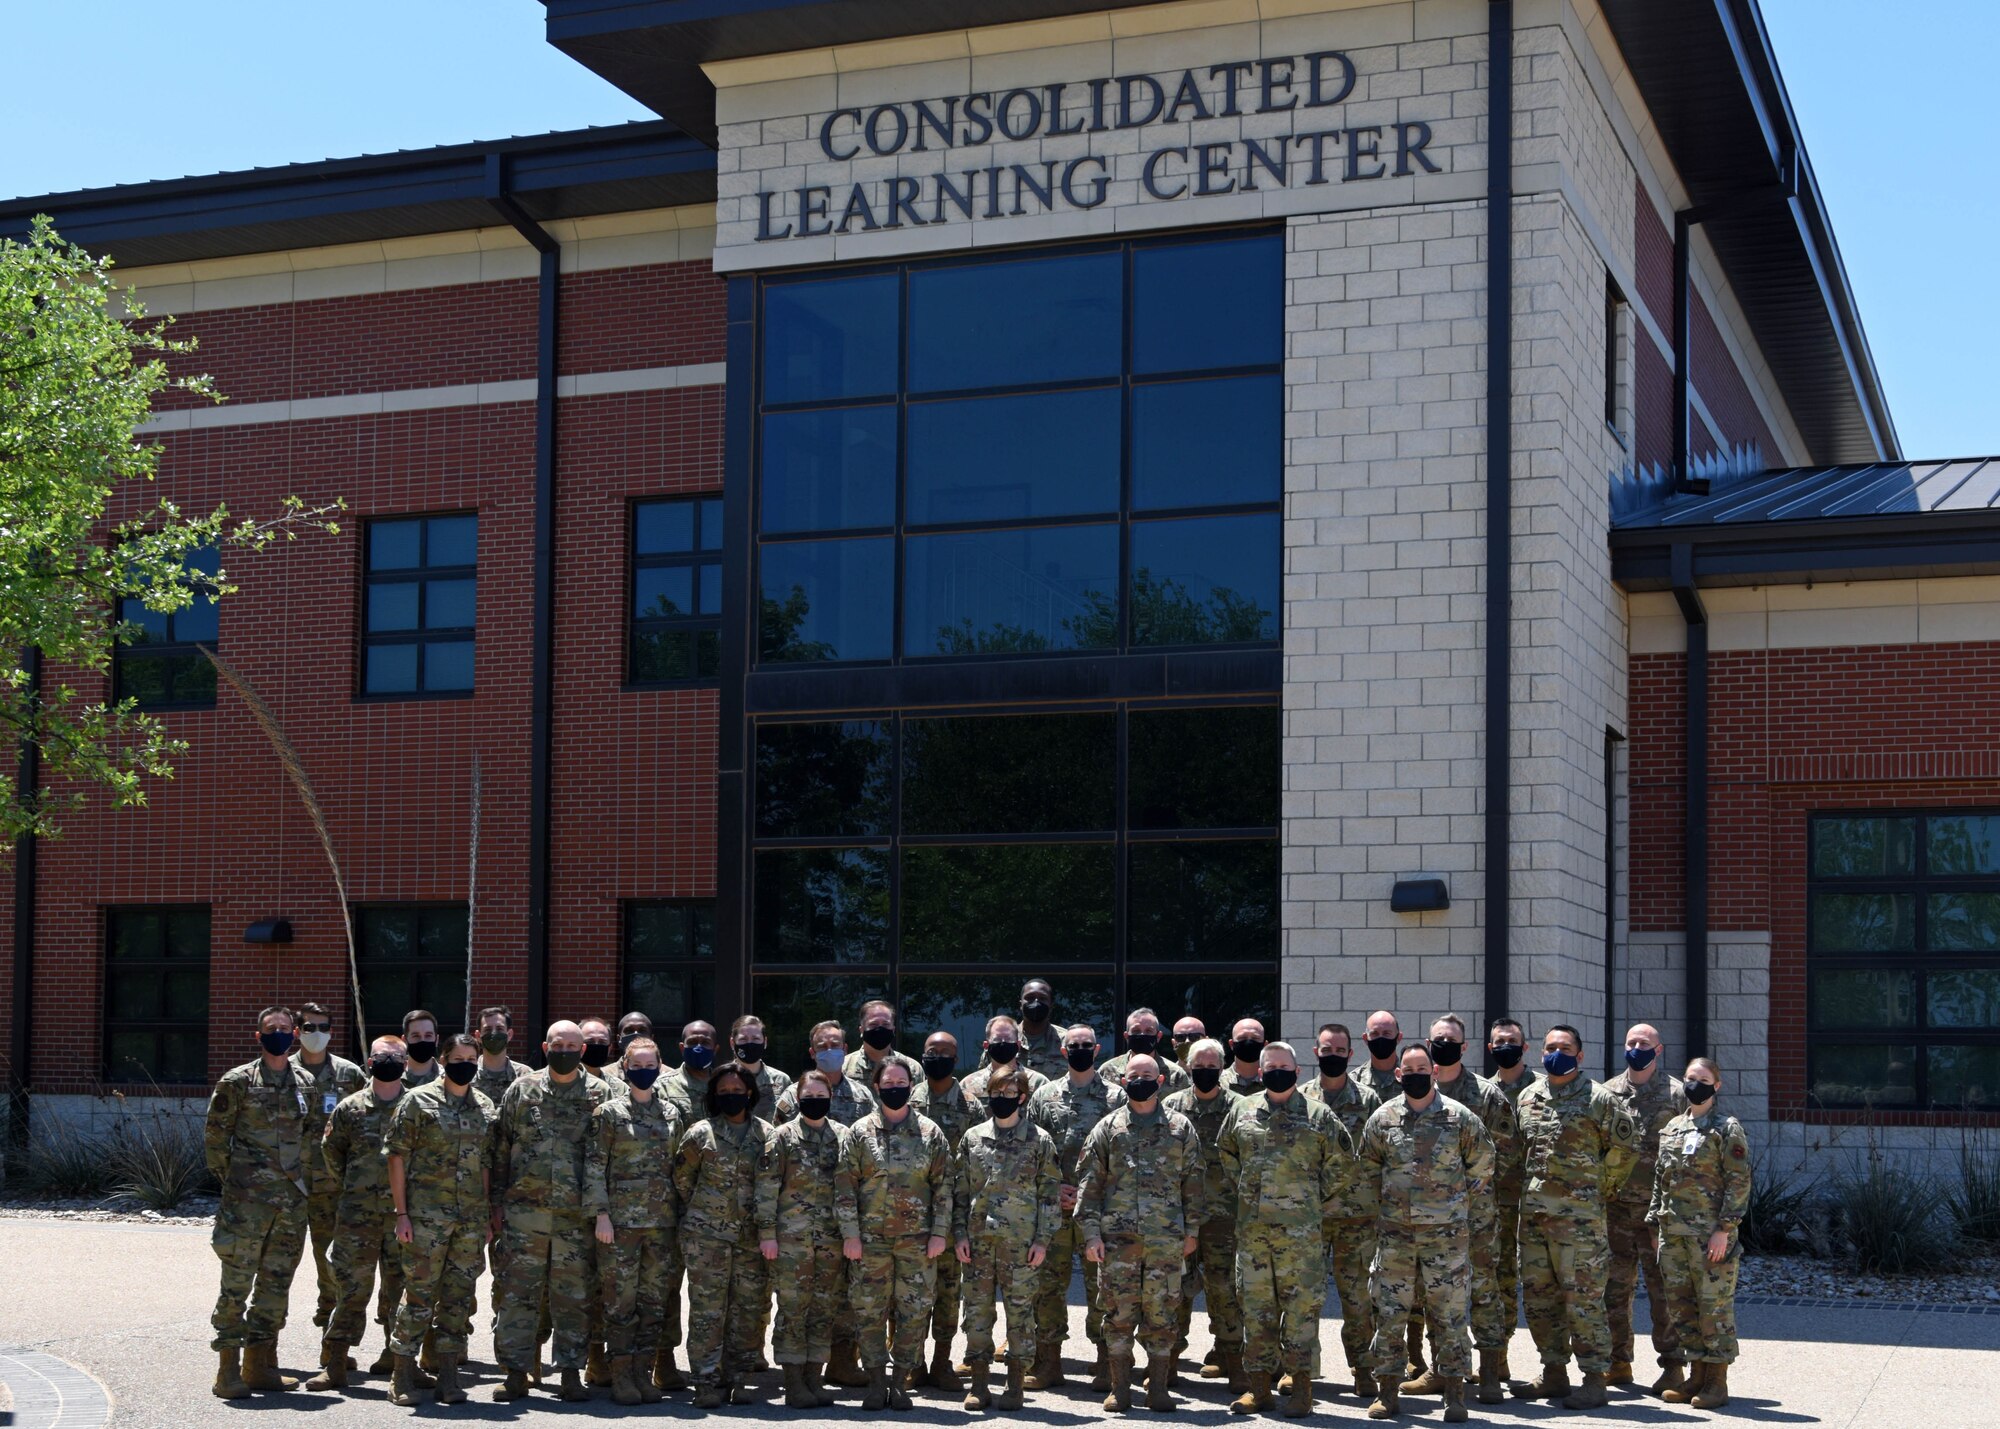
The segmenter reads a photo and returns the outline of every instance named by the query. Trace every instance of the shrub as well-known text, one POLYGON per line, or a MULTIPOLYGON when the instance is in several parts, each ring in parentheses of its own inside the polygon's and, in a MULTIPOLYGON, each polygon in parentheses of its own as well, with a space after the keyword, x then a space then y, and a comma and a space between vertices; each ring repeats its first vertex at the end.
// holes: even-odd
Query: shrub
POLYGON ((161 1211, 176 1209, 191 1196, 214 1191, 216 1185, 206 1166, 203 1138, 192 1126, 163 1114, 136 1118, 120 1126, 107 1148, 109 1190, 116 1196, 161 1211))
POLYGON ((1802 1184, 1791 1176, 1772 1173, 1768 1158, 1753 1174, 1751 1197, 1739 1231, 1739 1240, 1746 1253, 1762 1255, 1782 1254, 1791 1248, 1794 1239, 1804 1235, 1814 1188, 1811 1183, 1802 1184))
POLYGON ((1861 1175, 1841 1178, 1834 1187, 1841 1232, 1859 1270, 1891 1274, 1934 1269, 1949 1261, 1956 1247, 1956 1234, 1949 1211, 1949 1193, 1939 1182, 1927 1177, 1894 1175, 1877 1164, 1861 1175))
POLYGON ((1959 1182, 1950 1194, 1950 1209, 1959 1234, 1969 1239, 1990 1244, 2000 1242, 2000 1149, 1978 1148, 1969 1144, 1961 1148, 1959 1182))
POLYGON ((23 1182, 32 1193, 59 1198, 92 1198, 104 1195, 110 1182, 106 1143, 101 1139, 87 1134, 68 1122, 50 1121, 37 1127, 25 1159, 23 1182))

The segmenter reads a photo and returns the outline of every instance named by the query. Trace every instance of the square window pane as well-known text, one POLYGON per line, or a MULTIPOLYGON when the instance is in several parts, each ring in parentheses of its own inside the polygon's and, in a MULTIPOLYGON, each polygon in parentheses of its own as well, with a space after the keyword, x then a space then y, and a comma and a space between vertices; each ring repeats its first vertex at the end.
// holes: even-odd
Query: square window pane
POLYGON ((1879 877, 1903 875, 1914 872, 1915 820, 1907 817, 1824 817, 1812 819, 1811 878, 1879 877))
POLYGON ((1282 482, 1282 378, 1266 375, 1144 385, 1132 390, 1132 503, 1135 510, 1278 501, 1282 482))
POLYGON ((417 943, 417 919, 415 910, 404 908, 366 908, 357 913, 356 959, 365 962, 389 962, 406 960, 414 956, 417 943))
POLYGON ((635 509, 635 548, 639 555, 676 554, 690 552, 694 547, 697 503, 686 500, 640 502, 635 509))
POLYGON ((1910 1029, 1917 1024, 1917 995, 1915 974, 1909 971, 1868 969, 1860 970, 1816 971, 1811 978, 1813 1024, 1821 1030, 1910 1029))
POLYGON ((761 724, 756 731, 755 834, 764 838, 827 838, 860 837, 888 833, 891 768, 891 732, 887 720, 855 720, 812 723, 761 724))
POLYGON ((706 564, 699 567, 699 584, 697 606, 699 613, 706 615, 720 614, 722 595, 722 567, 717 564, 706 564))
POLYGON ((141 598, 129 597, 120 600, 120 619, 135 627, 127 644, 134 647, 168 642, 170 637, 170 617, 165 613, 149 609, 141 598))
POLYGON ((219 634, 219 602, 209 595, 196 593, 187 605, 172 616, 172 635, 177 643, 215 643, 219 634))
POLYGON ((766 284, 762 291, 763 402, 771 404, 881 395, 893 392, 897 385, 900 278, 895 272, 864 276, 766 284))
POLYGON ((1829 954, 1891 952, 1915 951, 1915 896, 1907 893, 1816 893, 1811 898, 1810 933, 1811 951, 1829 954))
POLYGON ((173 657, 139 653, 128 647, 119 653, 117 670, 120 699, 134 699, 142 706, 165 704, 172 700, 172 674, 176 661, 173 657))
POLYGON ((1936 1046, 1929 1048, 1929 1094, 1933 1107, 1987 1111, 2000 1106, 2000 1046, 1936 1046))
POLYGON ((764 544, 760 551, 759 658, 768 663, 883 660, 891 654, 894 592, 894 552, 891 538, 764 544))
POLYGON ((174 1031, 162 1033, 159 1038, 160 1054, 155 1078, 163 1084, 202 1084, 209 1080, 207 1072, 207 1035, 205 1031, 174 1031))
POLYGON ((1115 647, 1117 636, 1118 529, 1109 524, 910 537, 906 542, 905 653, 909 656, 1040 652, 1115 647))
POLYGON ((159 1078, 156 1034, 151 1032, 113 1031, 105 1038, 105 1072, 107 1079, 117 1082, 139 1082, 159 1078))
POLYGON ((702 550, 721 550, 723 541, 724 502, 720 497, 702 499, 700 503, 700 545, 702 550))
POLYGON ((1929 1025, 1933 1027, 2000 1029, 2000 969, 1962 969, 1930 972, 1926 980, 1929 1025))
POLYGON ((403 694, 417 692, 417 647, 413 644, 371 645, 365 652, 364 677, 364 694, 403 694))
POLYGON ((120 971, 106 978, 106 1016, 113 1021, 153 1021, 162 1019, 165 996, 165 974, 155 969, 132 969, 120 971))
POLYGON ((696 678, 707 680, 719 679, 719 631, 696 631, 695 649, 696 655, 696 678))
POLYGON ((439 967, 418 970, 415 977, 416 1005, 433 1012, 437 1020, 441 1037, 448 1037, 464 1029, 466 1014, 465 976, 462 968, 454 969, 439 967))
POLYGON ((1197 709, 1132 710, 1129 719, 1128 818, 1133 829, 1215 829, 1275 827, 1279 821, 1279 716, 1275 705, 1197 709))
POLYGON ((628 959, 640 961, 682 959, 691 956, 687 910, 682 903, 653 904, 632 902, 626 909, 626 951, 628 959))
POLYGON ((693 951, 696 957, 713 958, 716 953, 716 930, 714 904, 705 901, 690 904, 690 913, 693 932, 693 951))
POLYGON ((417 568, 421 560, 422 521, 418 519, 370 522, 368 529, 369 542, 368 567, 371 571, 417 568))
POLYGON ((469 931, 469 913, 464 905, 424 908, 418 912, 418 955, 425 960, 442 959, 463 960, 466 954, 469 931))
POLYGON ((631 677, 635 684, 697 679, 696 632, 683 629, 636 629, 633 638, 633 660, 631 677))
POLYGON ((938 391, 1045 383, 1118 374, 1122 357, 1123 255, 1117 251, 1049 258, 1019 258, 914 270, 909 275, 909 390, 938 391))
POLYGON ((371 583, 366 589, 366 630, 371 633, 394 632, 416 630, 418 623, 419 584, 414 581, 371 583))
POLYGON ((1935 951, 2000 954, 2000 893, 1964 892, 1928 895, 1927 937, 1930 948, 1935 951))
POLYGON ((424 688, 431 692, 468 691, 474 687, 474 644, 470 641, 439 642, 432 641, 425 644, 424 688))
POLYGON ((1918 1048, 1911 1043, 1854 1045, 1821 1044, 1811 1048, 1808 1096, 1817 1104, 1832 1107, 1913 1107, 1916 1099, 1915 1077, 1918 1048))
POLYGON ((1116 512, 1119 505, 1120 461, 1119 390, 1110 388, 916 403, 908 408, 909 443, 905 519, 911 525, 1041 518, 1116 512))
POLYGON ((907 834, 992 834, 1108 831, 1115 828, 1116 716, 1108 713, 907 719, 903 726, 902 831, 907 834))
POLYGON ((216 675, 214 667, 204 654, 195 653, 169 657, 162 661, 168 673, 171 702, 178 704, 214 703, 216 692, 216 675))
POLYGON ((206 968, 174 969, 164 975, 164 996, 163 1015, 166 1020, 205 1023, 208 1019, 208 1000, 209 976, 206 968))
POLYGON ((1137 844, 1130 846, 1130 958, 1135 961, 1276 961, 1279 955, 1278 848, 1275 839, 1244 842, 1137 844))
POLYGON ((1270 234, 1193 243, 1140 246, 1133 251, 1132 370, 1143 372, 1169 372, 1279 363, 1282 359, 1284 289, 1282 236, 1270 234))
POLYGON ((677 1044, 685 1023, 713 1014, 715 1007, 715 974, 708 970, 657 968, 628 963, 625 971, 624 993, 619 1005, 624 1009, 642 1012, 652 1021, 655 1038, 666 1048, 677 1044))
POLYGON ((694 567, 674 566, 641 568, 634 572, 634 615, 638 618, 666 618, 687 616, 695 613, 694 593, 694 567))
POLYGON ((1132 640, 1134 645, 1182 645, 1276 641, 1278 634, 1280 547, 1277 513, 1187 520, 1135 522, 1132 527, 1132 640))
POLYGON ((753 956, 760 963, 879 963, 888 961, 888 853, 884 850, 842 849, 834 850, 762 850, 754 859, 753 956))
POLYGON ((863 408, 769 414, 762 421, 760 529, 767 532, 830 530, 893 525, 895 517, 897 407, 886 405, 863 408))
MULTIPOLYGON (((900 984, 900 1022, 904 1044, 913 1048, 933 1031, 951 1031, 959 1043, 959 1065, 962 1072, 976 1068, 982 1061, 987 1020, 998 1014, 1016 1015, 1021 985, 1029 977, 1042 976, 1045 970, 1023 966, 978 976, 903 975, 900 984)), ((1087 1025, 1097 1032, 1108 1056, 1111 1048, 1114 1004, 1111 978, 1100 975, 1061 975, 1054 981, 1056 1023, 1066 1026, 1087 1025)))
POLYGON ((426 629, 470 629, 476 625, 476 581, 472 579, 431 580, 426 583, 424 621, 426 629))
POLYGON ((778 975, 754 977, 751 982, 751 1010, 766 1024, 769 1063, 795 1076, 810 1063, 809 1029, 822 1020, 837 1019, 843 1024, 850 1048, 858 1047, 858 1009, 868 1000, 889 997, 888 977, 877 975, 778 975))
POLYGON ((2000 873, 2000 814, 1953 814, 1933 816, 1927 822, 1927 871, 1932 875, 1987 875, 2000 873))
POLYGON ((470 566, 476 564, 477 517, 469 515, 431 518, 428 523, 428 540, 425 563, 429 567, 470 566))
POLYGON ((210 938, 211 916, 206 908, 176 910, 163 915, 161 920, 164 936, 164 955, 171 958, 196 959, 206 962, 210 954, 210 938))
POLYGON ((360 970, 360 983, 363 1006, 370 1025, 384 1028, 396 1025, 400 1033, 400 1022, 405 1013, 422 1005, 412 1000, 412 978, 407 967, 377 966, 360 970))
POLYGON ((1129 972, 1126 981, 1126 1009, 1149 1007, 1159 1016, 1163 1027, 1170 1029, 1175 1021, 1184 1016, 1200 1017, 1209 1035, 1227 1044, 1234 1023, 1244 1018, 1256 1018, 1264 1027, 1268 1037, 1276 1038, 1280 1033, 1279 980, 1276 972, 1243 972, 1218 977, 1150 972, 1129 972))
POLYGON ((905 962, 1018 962, 1037 966, 1070 962, 1108 962, 1113 958, 1114 854, 1109 844, 963 846, 959 847, 905 847, 902 854, 901 951, 905 962))
POLYGON ((107 914, 107 939, 109 955, 112 959, 149 960, 165 957, 164 915, 144 912, 116 911, 107 914))

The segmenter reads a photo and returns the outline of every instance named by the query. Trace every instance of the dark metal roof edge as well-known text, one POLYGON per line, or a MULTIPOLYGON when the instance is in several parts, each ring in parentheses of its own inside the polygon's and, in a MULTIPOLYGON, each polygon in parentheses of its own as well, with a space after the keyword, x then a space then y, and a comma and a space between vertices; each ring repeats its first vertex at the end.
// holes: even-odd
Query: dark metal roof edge
MULTIPOLYGON (((1613 527, 1608 542, 1614 552, 1687 545, 1699 547, 1836 540, 1853 543, 1908 537, 1940 537, 1955 533, 1989 531, 2000 543, 2000 509, 1981 508, 1963 511, 1824 518, 1789 521, 1745 521, 1677 527, 1613 527)), ((2000 545, 1996 545, 1996 559, 2000 559, 2000 545)))

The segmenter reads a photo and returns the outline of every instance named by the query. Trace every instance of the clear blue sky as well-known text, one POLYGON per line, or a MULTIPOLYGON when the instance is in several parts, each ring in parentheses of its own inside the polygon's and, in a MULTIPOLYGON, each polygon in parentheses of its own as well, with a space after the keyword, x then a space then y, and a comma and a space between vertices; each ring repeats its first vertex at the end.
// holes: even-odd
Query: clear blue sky
MULTIPOLYGON (((87 7, 47 0, 8 5, 9 76, 0 93, 0 195, 28 194, 648 118, 640 106, 545 44, 537 0, 104 0, 87 7)), ((1916 458, 2000 453, 2000 403, 1994 396, 2000 315, 2000 159, 2000 111, 1990 57, 2000 50, 2000 4, 1993 0, 1923 0, 1891 9, 1877 0, 1763 0, 1768 25, 1823 188, 1905 451, 1916 458)))

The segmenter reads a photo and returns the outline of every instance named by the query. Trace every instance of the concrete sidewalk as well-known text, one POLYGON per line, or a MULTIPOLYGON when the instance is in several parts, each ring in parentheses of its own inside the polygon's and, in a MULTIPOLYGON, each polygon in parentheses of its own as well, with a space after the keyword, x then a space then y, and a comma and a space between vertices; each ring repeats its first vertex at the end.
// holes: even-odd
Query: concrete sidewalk
MULTIPOLYGON (((564 1405, 543 1394, 510 1406, 491 1403, 492 1366, 476 1362, 472 1401, 455 1408, 396 1409, 386 1403, 384 1377, 363 1376, 347 1397, 293 1393, 225 1403, 209 1395, 216 1360, 207 1347, 218 1270, 204 1228, 0 1219, 0 1373, 15 1398, 14 1429, 85 1429, 103 1421, 86 1384, 71 1380, 60 1395, 29 1379, 62 1381, 60 1362, 83 1369, 109 1399, 116 1426, 217 1426, 277 1410, 309 1414, 326 1429, 398 1424, 412 1415, 503 1423, 529 1416, 700 1418, 683 1394, 651 1407, 620 1409, 603 1393, 589 1405, 564 1405)), ((1516 1400, 1492 1408, 1471 1404, 1474 1423, 1661 1426, 1733 1419, 1784 1425, 1950 1425, 1954 1429, 2000 1429, 2000 1315, 1868 1308, 1750 1305, 1739 1314, 1744 1356, 1732 1374, 1733 1403, 1713 1415, 1622 1392, 1603 1413, 1584 1415, 1516 1400)), ((318 1360, 310 1260, 297 1279, 280 1358, 288 1371, 304 1379, 318 1360)), ((1021 1422, 1057 1427, 1104 1421, 1097 1397, 1076 1377, 1066 1394, 1031 1396, 1021 1422)), ((797 1414, 782 1408, 774 1373, 757 1380, 764 1403, 715 1411, 730 1420, 780 1419, 807 1425, 854 1423, 861 1413, 854 1406, 797 1414)), ((1233 1422, 1219 1384, 1182 1378, 1180 1423, 1207 1427, 1233 1422)), ((891 1419, 925 1425, 972 1423, 956 1402, 919 1390, 916 1410, 891 1419)), ((1321 1394, 1314 1420, 1367 1421, 1356 1398, 1321 1394)), ((1440 1425, 1441 1400, 1405 1399, 1404 1424, 1440 1425)), ((1524 1329, 1510 1351, 1517 1376, 1533 1373, 1533 1348, 1524 1329)), ((1328 1318, 1322 1331, 1327 1365, 1341 1366, 1337 1320, 1328 1318)), ((482 1313, 473 1351, 480 1362, 491 1358, 482 1313)), ((1081 1305, 1075 1304, 1071 1345, 1081 1344, 1081 1305)), ((1207 1332, 1197 1315, 1194 1347, 1206 1349, 1207 1332)), ((364 1360, 374 1357, 379 1331, 371 1326, 364 1360)))

